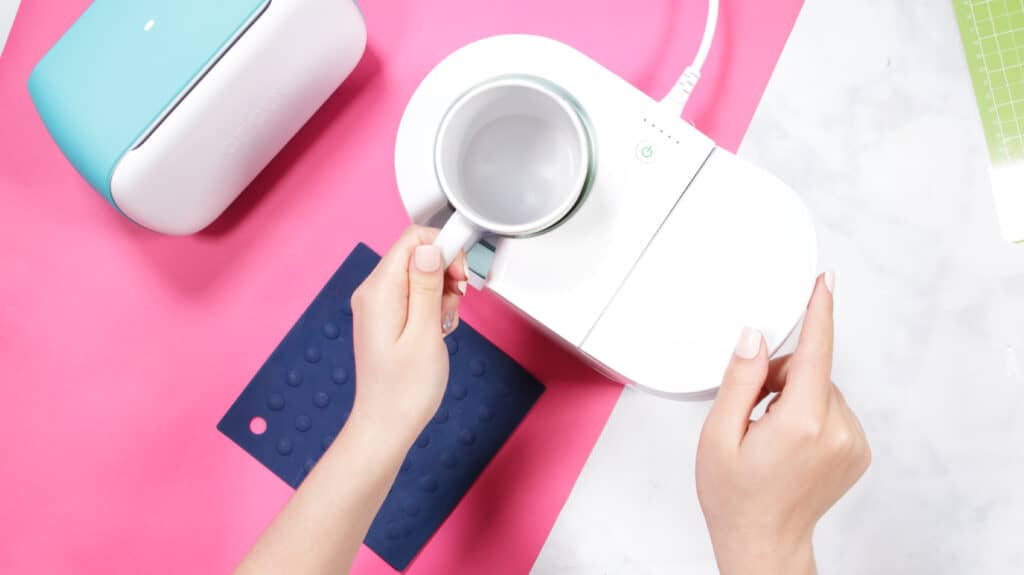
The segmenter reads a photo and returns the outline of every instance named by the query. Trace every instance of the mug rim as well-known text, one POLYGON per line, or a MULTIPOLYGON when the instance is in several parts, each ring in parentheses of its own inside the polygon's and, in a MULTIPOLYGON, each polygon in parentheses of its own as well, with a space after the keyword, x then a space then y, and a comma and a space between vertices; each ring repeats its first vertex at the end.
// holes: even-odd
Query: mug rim
POLYGON ((590 137, 580 113, 572 103, 571 97, 559 86, 542 78, 524 74, 516 74, 497 77, 481 82, 460 95, 447 109, 436 134, 434 148, 434 166, 435 174, 442 192, 455 211, 484 231, 506 236, 528 236, 542 232, 556 225, 572 211, 582 196, 590 170, 591 159, 590 137), (443 167, 442 145, 456 113, 475 97, 483 93, 506 87, 523 87, 542 94, 555 103, 568 117, 576 135, 580 161, 579 168, 572 185, 574 191, 550 214, 521 225, 501 225, 488 221, 467 205, 451 191, 452 187, 443 167))

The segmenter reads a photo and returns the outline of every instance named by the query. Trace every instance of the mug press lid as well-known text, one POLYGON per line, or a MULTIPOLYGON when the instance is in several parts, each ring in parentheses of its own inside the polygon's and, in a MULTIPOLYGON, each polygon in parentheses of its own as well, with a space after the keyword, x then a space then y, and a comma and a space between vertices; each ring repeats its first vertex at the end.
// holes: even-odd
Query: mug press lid
POLYGON ((28 88, 36 109, 51 135, 78 172, 110 203, 114 204, 110 187, 111 177, 119 159, 145 137, 245 30, 263 13, 271 0, 226 0, 211 2, 203 0, 95 0, 36 65, 29 78, 28 88))

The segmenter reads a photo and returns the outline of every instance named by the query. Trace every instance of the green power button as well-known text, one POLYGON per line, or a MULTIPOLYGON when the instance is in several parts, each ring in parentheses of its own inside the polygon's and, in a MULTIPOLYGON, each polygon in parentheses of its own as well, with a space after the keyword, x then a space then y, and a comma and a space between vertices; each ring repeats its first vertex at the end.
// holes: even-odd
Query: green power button
POLYGON ((655 158, 655 147, 650 142, 642 141, 636 146, 636 156, 642 163, 652 163, 655 158))

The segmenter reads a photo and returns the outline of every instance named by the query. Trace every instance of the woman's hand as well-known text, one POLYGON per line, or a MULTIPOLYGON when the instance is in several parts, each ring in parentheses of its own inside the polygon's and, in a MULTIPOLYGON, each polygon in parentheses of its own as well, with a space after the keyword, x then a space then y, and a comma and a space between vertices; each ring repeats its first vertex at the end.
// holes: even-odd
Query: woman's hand
POLYGON ((357 381, 355 405, 340 434, 240 564, 235 573, 336 573, 347 572, 413 441, 436 410, 444 393, 448 372, 448 355, 442 337, 458 325, 457 306, 466 286, 464 260, 460 257, 445 273, 438 248, 430 245, 438 230, 414 227, 408 229, 354 294, 352 300, 357 381))
POLYGON ((352 416, 371 421, 393 432, 400 431, 399 437, 412 442, 439 407, 448 379, 449 359, 443 336, 455 329, 458 323, 457 307, 464 292, 467 278, 462 255, 445 271, 439 248, 430 244, 439 232, 435 229, 412 226, 406 231, 352 296, 353 328, 357 389, 352 416))
POLYGON ((870 450, 861 425, 830 378, 833 346, 832 292, 835 276, 826 273, 817 280, 795 354, 769 362, 762 335, 745 328, 701 435, 696 464, 698 497, 705 515, 721 574, 799 574, 815 572, 811 541, 816 522, 864 473, 870 462, 870 450), (763 418, 750 422, 752 409, 771 392, 777 392, 763 418))

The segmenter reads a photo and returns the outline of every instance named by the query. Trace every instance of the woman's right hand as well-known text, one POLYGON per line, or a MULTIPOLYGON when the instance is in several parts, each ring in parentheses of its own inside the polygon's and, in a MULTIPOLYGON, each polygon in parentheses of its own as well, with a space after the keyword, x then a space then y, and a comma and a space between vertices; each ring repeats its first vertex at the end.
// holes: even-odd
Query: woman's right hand
POLYGON ((449 374, 449 357, 444 338, 458 326, 458 307, 466 285, 465 258, 460 254, 446 270, 439 248, 433 244, 439 230, 413 225, 406 230, 352 295, 353 339, 357 384, 352 416, 353 425, 364 424, 383 431, 383 435, 397 440, 402 457, 438 409, 447 385, 449 374))
POLYGON ((833 343, 832 293, 835 276, 825 273, 816 283, 795 354, 769 362, 763 336, 754 330, 744 329, 701 435, 696 464, 698 496, 706 518, 720 572, 724 574, 802 574, 815 572, 811 541, 816 522, 864 473, 870 462, 870 450, 861 425, 830 378, 833 343), (752 409, 771 392, 778 392, 765 415, 756 421, 750 421, 752 409))

